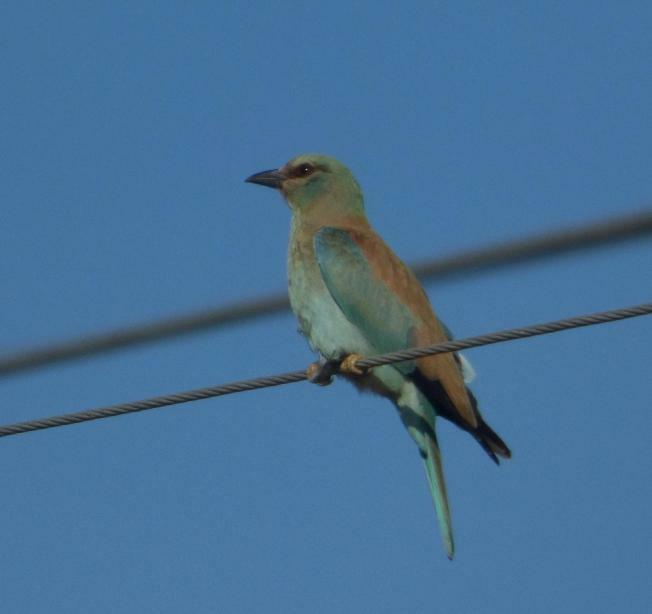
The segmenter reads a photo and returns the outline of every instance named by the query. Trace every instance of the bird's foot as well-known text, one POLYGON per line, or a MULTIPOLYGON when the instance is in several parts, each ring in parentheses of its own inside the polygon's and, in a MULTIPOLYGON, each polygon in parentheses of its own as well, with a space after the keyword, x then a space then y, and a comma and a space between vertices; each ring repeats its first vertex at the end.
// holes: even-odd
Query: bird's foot
POLYGON ((356 365, 357 362, 363 360, 364 357, 359 354, 353 353, 346 356, 341 362, 339 366, 340 372, 350 375, 361 376, 367 374, 367 369, 361 368, 356 365))
POLYGON ((339 364, 335 361, 330 361, 322 358, 317 362, 311 363, 308 367, 306 373, 308 381, 323 386, 329 385, 332 383, 334 374, 337 372, 339 364))

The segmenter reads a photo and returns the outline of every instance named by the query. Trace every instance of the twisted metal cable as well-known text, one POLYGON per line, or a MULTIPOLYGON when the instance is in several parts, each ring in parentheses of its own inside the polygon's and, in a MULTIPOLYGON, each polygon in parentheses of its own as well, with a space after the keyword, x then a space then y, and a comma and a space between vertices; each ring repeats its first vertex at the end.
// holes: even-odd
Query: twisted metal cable
MULTIPOLYGON (((79 358, 134 345, 141 344, 283 312, 290 308, 285 291, 220 307, 202 310, 145 324, 130 326, 106 332, 11 353, 0 357, 0 377, 50 364, 79 358)), ((644 211, 586 225, 582 227, 552 231, 500 244, 463 252, 446 257, 415 263, 412 267, 416 275, 423 281, 448 277, 507 265, 641 237, 652 233, 652 210, 644 211)))
POLYGON ((356 366, 362 369, 444 353, 460 351, 466 349, 508 341, 542 335, 580 327, 620 320, 652 313, 652 302, 636 306, 574 317, 521 328, 510 329, 493 333, 417 348, 412 348, 368 358, 356 362, 356 366))
MULTIPOLYGON (((7 436, 125 414, 229 394, 303 381, 307 379, 306 371, 302 370, 282 374, 235 382, 142 400, 13 424, 0 427, 0 437, 7 436)), ((356 366, 363 369, 438 354, 457 351, 474 347, 557 332, 569 329, 614 321, 652 313, 652 302, 635 306, 564 319, 526 327, 506 330, 464 339, 370 357, 356 362, 356 366)))
POLYGON ((0 437, 73 424, 93 420, 121 415, 214 397, 240 392, 298 382, 306 379, 306 371, 296 371, 294 372, 252 379, 155 397, 139 401, 114 405, 8 425, 0 427, 0 437))

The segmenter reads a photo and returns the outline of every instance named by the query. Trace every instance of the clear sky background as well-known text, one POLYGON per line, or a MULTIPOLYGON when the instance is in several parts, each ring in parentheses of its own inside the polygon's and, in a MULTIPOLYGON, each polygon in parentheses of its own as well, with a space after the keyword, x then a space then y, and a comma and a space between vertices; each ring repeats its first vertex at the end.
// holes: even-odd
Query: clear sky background
MULTIPOLYGON (((0 293, 0 350, 7 351, 251 297, 284 288, 289 211, 274 192, 243 183, 244 177, 311 150, 335 155, 350 166, 363 186, 370 220, 401 257, 412 261, 638 210, 652 204, 652 9, 649 2, 603 3, 559 2, 281 3, 9 2, 0 11, 0 293)), ((514 458, 497 469, 470 437, 447 424, 439 425, 458 549, 452 564, 443 552, 420 458, 390 404, 339 382, 328 388, 297 384, 0 440, 0 597, 4 613, 229 612, 646 612, 652 596, 650 349, 652 321, 649 317, 468 351, 479 376, 473 386, 488 420, 513 448, 514 458)), ((2 424, 303 367, 314 358, 288 314, 0 380, 2 424)), ((442 318, 459 337, 643 302, 651 299, 652 241, 640 241, 426 286, 442 318)))

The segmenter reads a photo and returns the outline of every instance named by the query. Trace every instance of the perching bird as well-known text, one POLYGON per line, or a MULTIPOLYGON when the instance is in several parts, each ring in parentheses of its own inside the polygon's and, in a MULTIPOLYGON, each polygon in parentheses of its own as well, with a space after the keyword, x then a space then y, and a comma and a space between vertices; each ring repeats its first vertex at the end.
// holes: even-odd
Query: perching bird
POLYGON ((437 318, 424 291, 415 276, 372 229, 365 215, 361 189, 349 169, 333 158, 316 154, 296 156, 281 168, 251 175, 246 181, 281 190, 293 213, 288 257, 289 295, 292 308, 298 319, 300 330, 322 359, 308 368, 309 378, 316 383, 329 383, 333 365, 342 362, 341 372, 361 389, 375 392, 390 399, 396 406, 403 422, 419 449, 425 468, 447 554, 452 559, 454 548, 450 514, 435 427, 437 415, 446 418, 472 435, 497 464, 499 457, 510 458, 510 450, 497 434, 483 421, 474 396, 464 383, 472 371, 469 364, 459 355, 447 353, 360 371, 354 363, 362 357, 441 342, 451 339, 448 330, 437 318))

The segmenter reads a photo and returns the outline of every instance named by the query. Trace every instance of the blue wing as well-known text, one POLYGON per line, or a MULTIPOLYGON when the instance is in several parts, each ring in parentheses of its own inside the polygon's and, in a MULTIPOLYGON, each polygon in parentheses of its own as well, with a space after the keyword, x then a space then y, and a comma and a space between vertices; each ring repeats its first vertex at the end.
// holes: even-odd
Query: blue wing
MULTIPOLYGON (((408 347, 410 343, 410 331, 420 322, 382 280, 375 277, 371 266, 362 250, 350 233, 344 230, 326 226, 316 233, 314 244, 316 257, 324 281, 332 297, 349 321, 356 326, 379 353, 394 351, 408 347)), ((401 371, 411 372, 415 365, 401 363, 401 371)))

